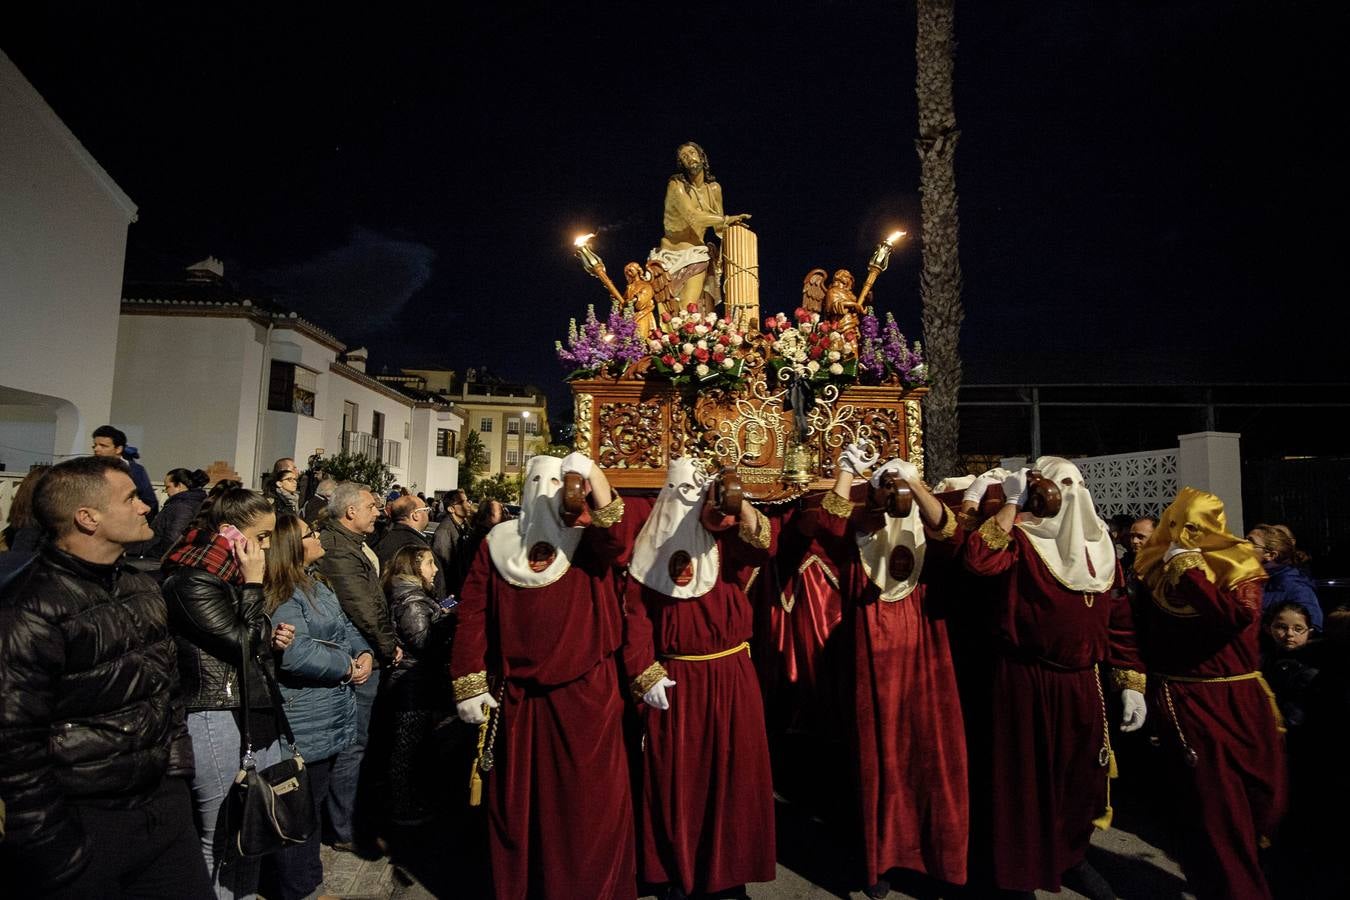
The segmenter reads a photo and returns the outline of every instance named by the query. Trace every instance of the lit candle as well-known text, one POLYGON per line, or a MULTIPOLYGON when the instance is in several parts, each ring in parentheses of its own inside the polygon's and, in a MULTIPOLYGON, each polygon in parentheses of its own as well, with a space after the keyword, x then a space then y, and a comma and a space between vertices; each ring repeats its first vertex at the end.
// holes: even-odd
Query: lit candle
POLYGON ((906 232, 902 230, 895 230, 877 245, 867 264, 868 268, 868 274, 862 289, 857 297, 860 305, 866 305, 865 301, 879 274, 887 269, 891 253, 895 243, 905 236, 906 232))
POLYGON ((603 260, 589 247, 589 242, 596 234, 591 233, 579 236, 574 241, 576 254, 581 261, 586 272, 602 282, 613 299, 618 309, 622 309, 625 301, 623 296, 617 289, 607 274, 603 260))

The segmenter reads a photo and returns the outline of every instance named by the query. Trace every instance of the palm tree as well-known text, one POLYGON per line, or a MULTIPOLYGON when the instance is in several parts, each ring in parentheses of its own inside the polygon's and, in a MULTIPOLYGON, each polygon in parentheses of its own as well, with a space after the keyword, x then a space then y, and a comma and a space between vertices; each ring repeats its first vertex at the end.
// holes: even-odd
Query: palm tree
POLYGON ((922 271, 921 276, 922 326, 931 387, 925 405, 926 469, 937 478, 956 473, 959 423, 957 404, 962 372, 958 341, 964 313, 961 301, 961 272, 958 251, 959 228, 954 160, 958 136, 953 97, 954 45, 954 0, 917 0, 916 79, 919 132, 916 148, 921 161, 922 271))

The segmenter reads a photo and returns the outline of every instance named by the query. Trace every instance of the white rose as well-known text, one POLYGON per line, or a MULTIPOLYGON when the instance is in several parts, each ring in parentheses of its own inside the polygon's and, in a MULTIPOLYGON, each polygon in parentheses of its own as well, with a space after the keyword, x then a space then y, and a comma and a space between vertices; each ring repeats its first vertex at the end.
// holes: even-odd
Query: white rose
POLYGON ((812 313, 811 318, 812 324, 821 322, 821 317, 819 313, 812 313))
POLYGON ((730 344, 737 347, 741 346, 745 339, 738 333, 730 335, 730 344))
POLYGON ((658 352, 662 350, 662 345, 660 341, 654 340, 649 340, 648 345, 650 350, 654 352, 658 352))
POLYGON ((814 360, 809 360, 806 365, 808 372, 813 375, 819 371, 820 367, 819 363, 814 360))
POLYGON ((838 362, 841 358, 841 354, 837 351, 829 351, 828 357, 831 362, 838 362))
POLYGON ((694 344, 686 342, 682 346, 682 352, 687 355, 692 355, 695 349, 694 344))
POLYGON ((734 366, 735 362, 732 358, 728 357, 723 360, 721 364, 723 369, 731 370, 734 366))
POLYGON ((702 324, 695 325, 695 333, 701 335, 707 334, 709 330, 707 326, 702 324))
POLYGON ((668 344, 672 342, 672 337, 670 333, 663 333, 661 338, 662 342, 668 344))
POLYGON ((777 321, 782 324, 787 322, 787 318, 785 314, 780 312, 776 316, 777 321))
POLYGON ((696 368, 697 375, 701 378, 707 376, 709 372, 708 365, 700 363, 696 368))
POLYGON ((708 349, 708 345, 706 340, 699 340, 696 344, 697 349, 706 350, 708 349))
POLYGON ((682 372, 684 368, 683 364, 679 362, 675 362, 672 366, 672 371, 677 374, 682 372))
POLYGON ((798 328, 801 333, 806 334, 810 333, 813 327, 812 323, 803 322, 799 324, 798 328))
POLYGON ((836 362, 830 365, 829 372, 833 375, 842 375, 844 371, 842 365, 836 362))
POLYGON ((715 313, 710 312, 705 315, 704 321, 708 324, 711 325, 717 322, 717 317, 715 313))

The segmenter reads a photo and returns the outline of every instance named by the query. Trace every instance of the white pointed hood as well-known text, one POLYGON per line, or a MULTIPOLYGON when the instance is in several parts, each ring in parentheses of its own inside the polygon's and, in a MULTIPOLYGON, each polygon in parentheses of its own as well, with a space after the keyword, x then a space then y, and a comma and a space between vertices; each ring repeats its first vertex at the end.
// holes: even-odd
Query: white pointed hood
POLYGON ((1028 518, 1014 526, 1022 530, 1039 556, 1059 582, 1069 590, 1097 593, 1106 592, 1114 582, 1117 558, 1108 528, 1098 515, 1091 496, 1077 467, 1067 460, 1059 457, 1042 456, 1031 467, 1056 484, 1062 496, 1061 511, 1052 518, 1028 518))
POLYGON ((871 534, 857 533, 855 537, 862 566, 869 579, 881 592, 880 599, 889 602, 901 600, 908 596, 918 584, 926 551, 926 538, 917 502, 912 505, 910 514, 902 519, 885 515, 885 527, 871 534))
POLYGON ((521 515, 517 520, 500 523, 488 533, 487 540, 490 557, 499 574, 512 585, 524 588, 542 587, 555 582, 566 573, 582 537, 583 527, 565 527, 560 516, 561 459, 541 455, 530 458, 522 490, 521 515))
POLYGON ((701 596, 713 588, 720 572, 720 559, 715 538, 702 524, 700 517, 711 482, 699 462, 691 458, 684 457, 673 460, 668 468, 667 481, 636 540, 629 572, 638 582, 666 596, 683 599, 701 596))

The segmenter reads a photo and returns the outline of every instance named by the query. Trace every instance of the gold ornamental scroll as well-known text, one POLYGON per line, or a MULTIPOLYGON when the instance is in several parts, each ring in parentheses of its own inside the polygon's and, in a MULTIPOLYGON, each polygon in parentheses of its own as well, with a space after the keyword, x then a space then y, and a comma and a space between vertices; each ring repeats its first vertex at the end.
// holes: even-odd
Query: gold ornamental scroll
POLYGON ((726 228, 722 239, 723 293, 725 308, 725 316, 736 328, 750 332, 759 331, 759 272, 757 235, 745 225, 739 223, 726 228))

